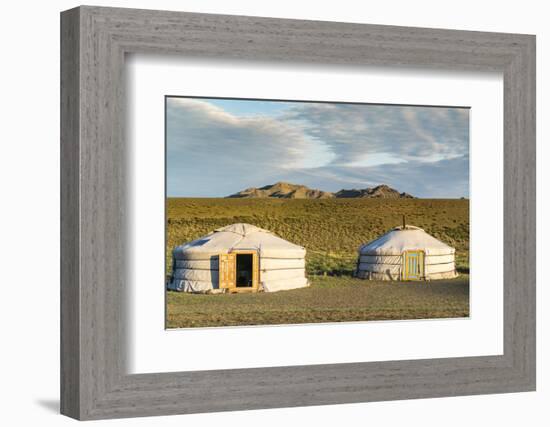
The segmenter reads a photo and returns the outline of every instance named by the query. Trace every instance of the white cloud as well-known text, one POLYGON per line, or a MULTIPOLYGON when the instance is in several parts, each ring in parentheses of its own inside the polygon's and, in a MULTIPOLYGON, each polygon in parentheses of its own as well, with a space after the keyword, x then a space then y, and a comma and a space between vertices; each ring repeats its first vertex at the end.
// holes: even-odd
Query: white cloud
POLYGON ((331 191, 353 187, 362 187, 384 183, 422 197, 456 197, 467 195, 468 173, 467 157, 468 153, 468 109, 313 103, 293 103, 283 113, 246 115, 232 114, 204 100, 184 98, 168 98, 167 103, 167 178, 169 195, 198 196, 224 196, 248 187, 265 185, 281 179, 331 191))
POLYGON ((228 113, 223 110, 204 101, 184 98, 169 98, 167 110, 168 160, 171 165, 188 164, 190 159, 227 164, 229 157, 234 165, 242 167, 278 164, 287 168, 319 166, 327 162, 319 155, 323 145, 289 123, 282 122, 268 116, 237 117, 228 113), (316 152, 319 163, 311 164, 312 152, 316 152))

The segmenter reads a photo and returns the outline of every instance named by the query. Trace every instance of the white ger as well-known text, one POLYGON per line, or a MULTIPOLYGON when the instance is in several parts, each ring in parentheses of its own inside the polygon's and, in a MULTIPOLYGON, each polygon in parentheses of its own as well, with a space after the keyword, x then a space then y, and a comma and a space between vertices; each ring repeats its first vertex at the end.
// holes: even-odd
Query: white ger
POLYGON ((173 248, 173 273, 167 287, 172 290, 190 292, 247 292, 262 291, 269 292, 306 287, 309 285, 305 272, 305 248, 289 242, 268 231, 249 224, 239 223, 217 229, 203 237, 173 248))
POLYGON ((457 277, 455 262, 455 249, 438 240, 420 228, 409 225, 405 225, 394 228, 380 237, 360 247, 356 273, 359 278, 378 280, 428 280, 445 279, 457 277))

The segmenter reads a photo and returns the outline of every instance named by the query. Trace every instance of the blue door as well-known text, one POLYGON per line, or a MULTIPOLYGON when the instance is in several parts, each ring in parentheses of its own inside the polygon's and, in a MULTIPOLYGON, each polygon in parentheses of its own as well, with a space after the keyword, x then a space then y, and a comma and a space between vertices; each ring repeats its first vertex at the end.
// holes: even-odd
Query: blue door
POLYGON ((404 269, 403 280, 421 280, 424 275, 424 259, 422 251, 407 251, 404 255, 404 269))

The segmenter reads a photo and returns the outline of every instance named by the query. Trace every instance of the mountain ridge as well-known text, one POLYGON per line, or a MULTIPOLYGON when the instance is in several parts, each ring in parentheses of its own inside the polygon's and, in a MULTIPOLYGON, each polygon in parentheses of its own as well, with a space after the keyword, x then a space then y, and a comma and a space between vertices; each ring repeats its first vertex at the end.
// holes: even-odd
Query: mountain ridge
POLYGON ((398 191, 385 184, 381 184, 374 187, 369 187, 362 189, 343 189, 336 192, 329 192, 317 189, 312 189, 304 185, 295 184, 279 181, 274 184, 266 185, 262 187, 251 187, 225 197, 228 198, 272 198, 295 199, 316 199, 339 198, 389 198, 393 199, 402 198, 416 198, 408 193, 398 191))

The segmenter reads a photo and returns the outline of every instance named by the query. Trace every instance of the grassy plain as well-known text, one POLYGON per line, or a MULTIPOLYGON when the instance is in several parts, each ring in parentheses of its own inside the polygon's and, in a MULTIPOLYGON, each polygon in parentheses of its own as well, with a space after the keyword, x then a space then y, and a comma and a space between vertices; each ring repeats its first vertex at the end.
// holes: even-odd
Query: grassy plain
POLYGON ((167 297, 167 328, 230 326, 239 325, 288 324, 380 320, 468 317, 469 313, 469 284, 468 275, 461 275, 455 279, 432 282, 409 282, 405 283, 369 281, 358 279, 348 276, 310 276, 311 287, 272 293, 210 295, 168 292, 167 297))
POLYGON ((269 230, 281 237, 307 248, 307 271, 311 284, 309 288, 273 293, 222 295, 197 295, 171 292, 167 293, 167 327, 196 327, 232 325, 306 323, 344 321, 460 317, 469 316, 469 200, 417 199, 243 199, 169 198, 166 205, 167 227, 166 267, 169 274, 172 267, 171 251, 175 246, 202 236, 217 228, 239 222, 249 223, 269 230), (360 280, 351 277, 356 261, 357 249, 361 244, 374 239, 402 222, 402 214, 408 223, 422 228, 432 235, 457 249, 457 268, 461 274, 457 279, 433 282, 408 282, 404 284, 360 280))
POLYGON ((464 272, 468 272, 469 234, 469 201, 462 199, 323 199, 319 200, 305 199, 248 199, 168 198, 167 203, 167 243, 166 252, 167 272, 171 271, 171 251, 175 246, 202 236, 220 227, 240 222, 249 223, 271 231, 280 237, 307 248, 307 274, 351 274, 355 266, 357 250, 360 245, 374 239, 402 222, 402 215, 406 216, 407 223, 420 227, 430 234, 457 249, 457 266, 464 272))

